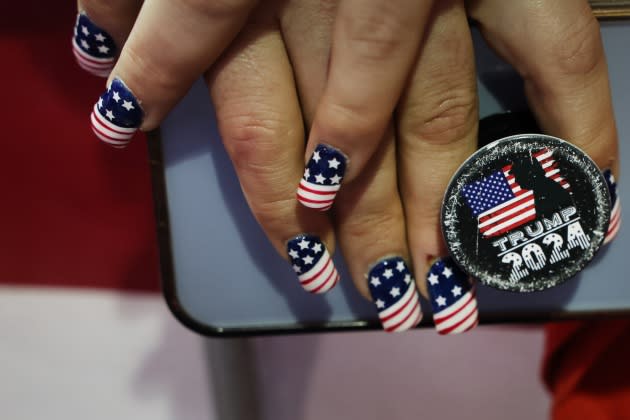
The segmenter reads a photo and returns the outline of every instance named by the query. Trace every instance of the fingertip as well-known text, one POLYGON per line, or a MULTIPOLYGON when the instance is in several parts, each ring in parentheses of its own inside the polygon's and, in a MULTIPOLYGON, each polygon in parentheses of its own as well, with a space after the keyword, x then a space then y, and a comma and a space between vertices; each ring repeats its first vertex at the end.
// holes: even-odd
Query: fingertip
POLYGON ((71 45, 73 54, 78 65, 83 69, 89 73, 104 78, 108 77, 115 64, 115 59, 117 52, 117 47, 111 35, 92 21, 85 11, 80 10, 77 15, 75 23, 71 45))
POLYGON ((132 92, 122 80, 118 78, 114 78, 100 97, 94 106, 90 117, 91 127, 93 132, 99 140, 115 148, 123 148, 127 146, 142 123, 144 116, 144 112, 139 101, 132 92))

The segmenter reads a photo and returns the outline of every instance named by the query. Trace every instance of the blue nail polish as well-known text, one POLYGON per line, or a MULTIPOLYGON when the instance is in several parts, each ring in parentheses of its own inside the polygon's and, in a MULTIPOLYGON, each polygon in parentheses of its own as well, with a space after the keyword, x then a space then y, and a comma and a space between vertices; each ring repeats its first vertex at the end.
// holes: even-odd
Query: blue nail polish
POLYGON ((367 278, 370 292, 378 311, 380 321, 385 331, 390 332, 405 331, 417 325, 422 318, 419 297, 413 277, 404 259, 400 257, 393 257, 379 261, 370 271, 367 278))
POLYGON ((434 315, 433 316, 436 329, 440 334, 453 334, 467 331, 477 326, 478 318, 477 301, 473 287, 466 273, 457 267, 451 258, 443 258, 438 260, 430 267, 427 277, 427 283, 434 315))
POLYGON ((345 174, 347 163, 347 158, 342 152, 328 145, 319 144, 313 153, 306 166, 304 174, 298 187, 297 194, 298 201, 305 206, 311 208, 323 211, 329 210, 333 203, 338 190, 345 174))
POLYGON ((114 42, 111 36, 106 32, 93 23, 85 13, 82 12, 77 15, 72 42, 73 52, 79 65, 85 70, 95 75, 103 77, 107 77, 111 71, 115 63, 115 58, 117 50, 114 42))
POLYGON ((326 247, 319 237, 314 235, 302 234, 295 237, 287 242, 287 253, 289 257, 294 271, 298 277, 300 283, 305 290, 311 293, 324 293, 333 288, 338 282, 340 277, 332 259, 326 247))
POLYGON ((621 223, 621 204, 618 195, 617 188, 617 184, 611 170, 608 169, 602 172, 609 190, 611 201, 611 212, 609 226, 604 239, 604 244, 607 244, 612 241, 620 229, 621 223))
POLYGON ((114 147, 120 148, 124 147, 128 144, 142 122, 144 114, 142 109, 138 101, 133 94, 120 79, 115 78, 106 91, 101 96, 98 101, 94 106, 91 116, 92 130, 98 138, 114 147))

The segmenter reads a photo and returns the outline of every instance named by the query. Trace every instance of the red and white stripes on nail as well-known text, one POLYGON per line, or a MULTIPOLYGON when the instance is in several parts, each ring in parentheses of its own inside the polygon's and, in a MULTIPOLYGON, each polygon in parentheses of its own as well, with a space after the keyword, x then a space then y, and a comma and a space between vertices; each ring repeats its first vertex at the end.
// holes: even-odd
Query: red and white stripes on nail
POLYGON ((108 77, 115 64, 115 57, 101 58, 92 56, 83 51, 77 44, 76 38, 72 38, 72 47, 73 53, 79 66, 90 73, 102 77, 108 77))
POLYGON ((412 275, 405 260, 398 255, 381 260, 372 267, 367 275, 368 286, 378 313, 379 319, 384 330, 388 332, 400 332, 415 327, 422 320, 422 313, 417 289, 412 275))
POLYGON ((617 197, 613 206, 611 213, 609 225, 607 232, 604 239, 604 244, 607 244, 614 239, 620 228, 621 224, 621 205, 620 201, 617 197))
POLYGON ((312 268, 305 272, 298 275, 299 280, 303 288, 307 291, 315 294, 328 292, 331 289, 338 283, 340 276, 328 251, 324 248, 322 257, 319 260, 312 268))
POLYGON ((321 211, 325 211, 331 208, 344 176, 348 160, 346 156, 339 150, 331 146, 324 144, 318 144, 315 149, 305 168, 304 174, 297 189, 297 198, 300 203, 306 207, 321 211))
POLYGON ((115 148, 123 148, 128 145, 137 129, 134 127, 127 128, 118 126, 107 120, 99 111, 99 104, 95 104, 91 116, 91 124, 93 132, 99 139, 115 148))
POLYGON ((444 335, 449 334, 453 334, 465 332, 470 330, 477 326, 478 322, 478 317, 477 300, 475 296, 474 288, 464 294, 457 302, 434 314, 434 321, 437 332, 444 335))
POLYGON ((300 203, 304 206, 322 211, 325 211, 331 208, 340 185, 320 185, 301 179, 297 192, 297 197, 300 203))
POLYGON ((340 276, 335 266, 332 258, 325 245, 318 236, 310 234, 300 234, 287 242, 287 253, 291 262, 293 270, 298 277, 301 285, 305 290, 311 293, 324 293, 333 288, 339 280, 340 276))
POLYGON ((620 229, 621 223, 621 207, 616 180, 611 170, 607 169, 603 173, 610 194, 612 207, 610 215, 610 219, 608 229, 604 239, 604 244, 607 244, 612 241, 620 229))
POLYGON ((419 297, 414 282, 411 282, 398 302, 387 308, 379 312, 379 318, 384 330, 388 332, 398 332, 405 331, 418 325, 422 318, 422 314, 420 306, 419 297))

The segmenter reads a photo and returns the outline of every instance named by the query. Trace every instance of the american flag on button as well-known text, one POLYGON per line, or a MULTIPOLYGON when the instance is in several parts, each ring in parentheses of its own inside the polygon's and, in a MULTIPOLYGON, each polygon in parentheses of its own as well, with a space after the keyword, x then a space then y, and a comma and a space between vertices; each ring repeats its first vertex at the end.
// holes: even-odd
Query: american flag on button
MULTIPOLYGON (((478 227, 481 234, 485 237, 492 237, 501 235, 536 218, 536 211, 535 200, 533 191, 524 189, 517 183, 515 178, 510 172, 513 165, 510 164, 480 180, 469 183, 463 187, 462 192, 467 204, 478 221, 478 227)), ((551 151, 545 148, 532 155, 544 170, 546 177, 558 183, 565 189, 570 190, 570 184, 560 175, 560 171, 551 151)))
POLYGON ((128 144, 142 122, 143 112, 136 99, 123 82, 118 79, 114 79, 106 92, 102 95, 94 106, 91 117, 92 130, 99 139, 117 148, 123 148, 128 144))

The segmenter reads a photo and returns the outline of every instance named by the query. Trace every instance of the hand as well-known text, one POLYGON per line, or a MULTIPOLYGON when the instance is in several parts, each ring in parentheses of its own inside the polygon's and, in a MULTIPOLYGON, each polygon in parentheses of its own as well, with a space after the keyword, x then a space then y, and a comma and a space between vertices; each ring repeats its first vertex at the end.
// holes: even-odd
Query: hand
MULTIPOLYGON (((376 2, 354 18, 346 7, 336 10, 335 2, 300 1, 260 5, 224 56, 206 73, 225 145, 235 165, 248 202, 276 249, 291 260, 297 270, 310 271, 309 263, 324 265, 328 260, 322 249, 335 243, 331 219, 295 204, 293 181, 303 176, 303 121, 312 126, 307 157, 321 139, 345 152, 351 159, 333 211, 334 227, 356 285, 363 294, 374 299, 386 330, 403 330, 416 324, 420 317, 416 292, 404 282, 405 276, 396 277, 400 285, 384 292, 379 283, 387 274, 382 257, 396 255, 398 259, 384 261, 395 265, 411 256, 415 273, 427 273, 428 257, 444 254, 438 226, 438 213, 443 190, 457 166, 475 149, 477 116, 473 52, 463 4, 457 1, 439 2, 429 11, 423 8, 404 16, 376 2), (386 31, 392 27, 387 14, 378 15, 378 7, 403 19, 413 16, 426 29, 414 49, 404 38, 414 26, 405 20, 404 30, 386 31), (331 27, 355 18, 374 23, 366 33, 349 37, 364 43, 362 48, 347 51, 344 31, 331 27), (370 45, 384 46, 378 35, 389 39, 391 48, 371 49, 370 45), (368 270, 382 277, 372 284, 371 280, 368 270), (382 84, 378 76, 379 67, 386 70, 382 84), (402 311, 392 318, 391 312, 405 304, 402 311), (369 59, 371 65, 355 65, 369 59), (389 63, 397 63, 390 73, 389 63)), ((508 6, 482 1, 469 5, 488 39, 526 77, 531 105, 548 133, 570 139, 587 150, 602 165, 616 169, 616 154, 598 152, 617 148, 601 44, 596 23, 585 4, 572 2, 541 4, 512 6, 507 20, 496 15, 508 6), (596 102, 598 118, 575 120, 566 109, 575 109, 596 102), (540 44, 543 60, 522 50, 527 35, 540 44), (511 28, 537 28, 540 32, 511 36, 511 28), (573 41, 575 56, 558 56, 559 45, 570 49, 573 41), (588 72, 574 58, 583 57, 594 65, 588 72), (566 34, 581 27, 583 38, 576 39, 566 34), (590 142, 590 134, 597 132, 598 143, 590 142)), ((306 290, 322 292, 331 288, 338 279, 332 264, 316 276, 298 273, 306 290)), ((476 305, 472 298, 465 322, 455 325, 453 320, 441 324, 440 332, 458 332, 476 325, 476 305)), ((443 309, 437 301, 439 289, 427 288, 423 278, 417 285, 432 301, 435 313, 443 309)), ((455 276, 467 293, 471 290, 462 272, 455 276)), ((142 97, 145 108, 154 106, 142 97)))

